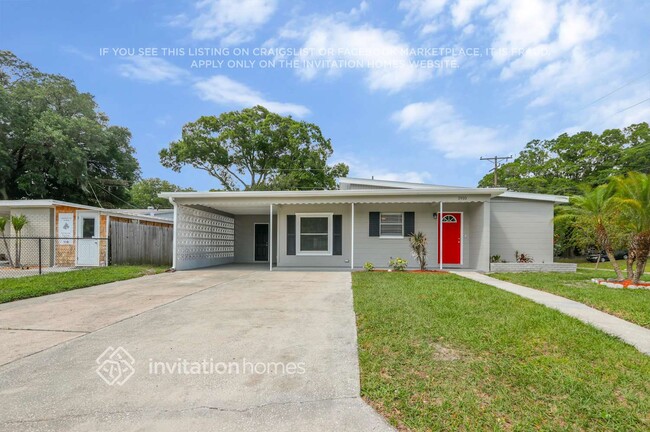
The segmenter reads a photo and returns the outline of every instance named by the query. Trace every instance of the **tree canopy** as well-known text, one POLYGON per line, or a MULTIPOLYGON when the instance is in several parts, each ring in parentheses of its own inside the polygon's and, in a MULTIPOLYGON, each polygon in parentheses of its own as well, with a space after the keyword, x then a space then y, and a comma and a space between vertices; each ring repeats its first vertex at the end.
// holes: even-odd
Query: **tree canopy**
POLYGON ((328 165, 328 159, 333 152, 330 140, 324 138, 319 127, 313 124, 272 113, 261 105, 239 111, 227 112, 217 116, 204 116, 183 126, 181 139, 172 143, 160 152, 161 164, 178 172, 187 165, 206 171, 217 179, 225 190, 277 190, 332 189, 336 187, 336 179, 347 175, 349 168, 344 164, 328 165))
POLYGON ((157 197, 160 192, 184 192, 195 191, 191 188, 183 188, 167 181, 157 178, 147 178, 137 182, 132 186, 130 191, 131 199, 131 203, 134 207, 141 208, 148 208, 150 205, 157 209, 162 208, 172 208, 171 203, 165 198, 157 197))
MULTIPOLYGON (((505 164, 498 169, 499 186, 522 192, 531 192, 570 195, 578 194, 584 186, 593 187, 606 183, 611 176, 633 171, 650 174, 650 129, 647 123, 640 123, 621 129, 609 129, 600 134, 589 132, 582 132, 571 135, 563 134, 550 140, 534 140, 529 142, 513 162, 505 164)), ((479 181, 479 187, 492 187, 492 173, 479 181)))
POLYGON ((78 91, 73 81, 62 76, 43 73, 28 63, 21 60, 9 51, 0 51, 0 199, 41 198, 58 199, 93 205, 100 204, 107 207, 123 206, 129 199, 128 192, 129 186, 140 177, 140 167, 130 143, 131 134, 127 128, 109 125, 109 118, 101 112, 92 95, 78 91))

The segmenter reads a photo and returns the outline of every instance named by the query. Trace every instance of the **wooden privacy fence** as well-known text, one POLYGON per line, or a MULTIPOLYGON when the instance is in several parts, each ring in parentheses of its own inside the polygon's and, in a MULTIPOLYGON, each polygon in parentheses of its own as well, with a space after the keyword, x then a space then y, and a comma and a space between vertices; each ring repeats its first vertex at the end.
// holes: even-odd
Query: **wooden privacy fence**
POLYGON ((145 264, 167 266, 172 266, 173 246, 173 227, 167 227, 150 226, 140 224, 110 221, 110 240, 111 264, 145 264))

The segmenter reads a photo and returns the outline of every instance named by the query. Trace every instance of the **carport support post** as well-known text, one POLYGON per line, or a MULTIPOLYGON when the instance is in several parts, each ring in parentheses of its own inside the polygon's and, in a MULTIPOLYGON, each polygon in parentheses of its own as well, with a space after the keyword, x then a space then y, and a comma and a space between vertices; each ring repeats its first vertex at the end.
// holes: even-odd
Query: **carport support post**
POLYGON ((353 271, 354 267, 354 240, 355 218, 355 203, 351 203, 351 250, 350 263, 350 267, 353 271))
POLYGON ((270 204, 269 223, 269 236, 268 240, 269 246, 269 250, 268 254, 269 258, 269 271, 272 271, 273 261, 273 204, 270 204))
POLYGON ((443 225, 442 221, 443 215, 443 204, 442 200, 439 204, 440 209, 439 210, 439 215, 438 219, 439 229, 439 269, 442 270, 443 268, 443 225))

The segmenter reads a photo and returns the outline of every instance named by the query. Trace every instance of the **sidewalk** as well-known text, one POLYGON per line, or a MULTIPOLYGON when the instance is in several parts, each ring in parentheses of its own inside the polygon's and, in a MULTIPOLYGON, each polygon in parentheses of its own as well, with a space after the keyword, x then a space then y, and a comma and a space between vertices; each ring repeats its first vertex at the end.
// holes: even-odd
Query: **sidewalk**
POLYGON ((645 354, 650 356, 650 330, 600 311, 575 301, 557 295, 492 278, 483 274, 472 272, 454 272, 454 274, 513 293, 576 318, 626 342, 645 354))

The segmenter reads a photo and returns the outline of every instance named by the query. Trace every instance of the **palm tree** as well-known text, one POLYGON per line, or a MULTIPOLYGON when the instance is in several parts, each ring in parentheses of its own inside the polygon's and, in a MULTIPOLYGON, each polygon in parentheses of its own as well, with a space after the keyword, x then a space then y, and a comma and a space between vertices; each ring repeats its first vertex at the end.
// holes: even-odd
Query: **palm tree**
POLYGON ((27 219, 25 215, 18 216, 12 216, 11 220, 13 228, 16 234, 17 240, 15 244, 15 267, 17 268, 21 266, 22 240, 21 238, 22 236, 21 232, 23 228, 27 223, 27 219))
POLYGON ((616 177, 613 181, 617 191, 617 195, 614 201, 620 208, 626 228, 630 231, 627 265, 628 278, 632 279, 637 284, 644 273, 647 260, 650 253, 650 175, 632 172, 625 177, 616 177), (633 268, 636 260, 636 269, 633 268))
POLYGON ((614 204, 613 199, 617 190, 611 183, 591 189, 585 189, 583 195, 571 197, 569 207, 555 219, 571 218, 576 229, 575 234, 584 238, 593 239, 599 249, 605 251, 619 280, 624 279, 614 255, 614 246, 619 240, 621 236, 617 223, 618 210, 614 204))
POLYGON ((2 237, 6 252, 10 267, 14 267, 13 261, 11 255, 10 248, 5 235, 5 231, 6 225, 9 220, 7 217, 0 217, 0 234, 2 237))
POLYGON ((417 232, 410 236, 410 245, 414 255, 418 262, 422 271, 426 270, 427 263, 426 258, 427 252, 426 248, 427 242, 427 238, 425 234, 421 232, 417 232))

